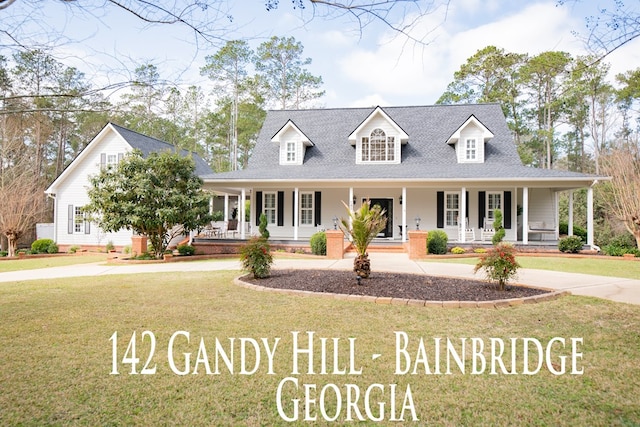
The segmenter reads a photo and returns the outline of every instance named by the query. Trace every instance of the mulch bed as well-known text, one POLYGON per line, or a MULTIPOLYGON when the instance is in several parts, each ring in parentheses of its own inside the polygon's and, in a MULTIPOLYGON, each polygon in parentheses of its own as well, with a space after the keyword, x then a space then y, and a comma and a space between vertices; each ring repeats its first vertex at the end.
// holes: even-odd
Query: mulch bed
POLYGON ((435 301, 487 301, 534 296, 550 292, 546 290, 519 286, 508 286, 506 291, 499 291, 496 286, 485 281, 414 274, 379 272, 372 272, 370 278, 361 280, 361 285, 357 284, 355 273, 351 271, 335 270, 287 270, 273 269, 269 278, 263 279, 256 279, 251 276, 244 276, 242 280, 253 284, 271 288, 301 290, 314 292, 372 296, 435 301))

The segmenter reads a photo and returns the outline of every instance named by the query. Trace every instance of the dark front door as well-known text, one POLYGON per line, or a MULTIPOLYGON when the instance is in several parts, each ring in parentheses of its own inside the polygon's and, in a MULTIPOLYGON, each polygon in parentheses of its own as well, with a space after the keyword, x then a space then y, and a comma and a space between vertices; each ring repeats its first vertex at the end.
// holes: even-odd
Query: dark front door
POLYGON ((393 199, 381 198, 371 198, 371 206, 379 205, 385 213, 384 215, 387 219, 386 227, 377 237, 393 237, 393 220, 392 222, 393 214, 393 199))

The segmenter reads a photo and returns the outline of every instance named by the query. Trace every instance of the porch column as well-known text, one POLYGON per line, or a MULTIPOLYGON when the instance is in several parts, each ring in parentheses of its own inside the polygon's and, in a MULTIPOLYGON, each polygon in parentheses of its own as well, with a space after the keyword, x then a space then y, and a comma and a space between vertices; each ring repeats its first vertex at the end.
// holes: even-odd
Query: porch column
POLYGON ((569 236, 573 236, 573 227, 574 205, 573 207, 574 201, 574 195, 573 190, 570 190, 569 193, 568 215, 568 234, 569 236))
POLYGON ((459 213, 458 217, 459 239, 461 243, 466 243, 466 235, 467 221, 466 214, 467 210, 466 207, 467 203, 466 196, 466 187, 461 187, 460 200, 459 213), (460 222, 460 217, 463 219, 460 222))
MULTIPOLYGON (((354 209, 354 201, 353 203, 354 195, 354 191, 353 187, 350 187, 349 190, 349 196, 348 205, 351 211, 355 210, 354 209)), ((352 225, 352 220, 350 215, 349 220, 349 224, 351 228, 352 225)))
POLYGON ((209 199, 209 214, 213 214, 214 195, 215 194, 212 194, 209 199))
POLYGON ((554 191, 554 211, 555 233, 555 237, 557 241, 559 238, 559 195, 558 191, 554 191))
POLYGON ((228 221, 229 219, 229 195, 226 193, 225 192, 224 199, 224 221, 228 221))
POLYGON ((592 249, 594 246, 594 232, 593 209, 593 188, 591 185, 587 190, 587 243, 592 249))
POLYGON ((246 237, 245 228, 246 230, 245 219, 245 207, 246 193, 246 189, 243 187, 241 191, 241 197, 239 209, 239 213, 240 217, 239 222, 241 228, 240 231, 240 235, 241 239, 245 239, 246 237))
POLYGON ((403 243, 407 241, 407 226, 406 228, 407 222, 407 212, 406 208, 407 204, 407 200, 406 193, 407 195, 406 187, 402 187, 402 221, 401 226, 402 230, 401 235, 402 233, 402 241, 403 243))
POLYGON ((299 220, 299 189, 297 186, 294 190, 294 202, 293 200, 294 206, 294 213, 293 217, 294 225, 294 240, 296 241, 298 240, 299 220))
POLYGON ((526 245, 528 244, 528 216, 529 202, 528 187, 523 187, 523 230, 522 243, 526 245))

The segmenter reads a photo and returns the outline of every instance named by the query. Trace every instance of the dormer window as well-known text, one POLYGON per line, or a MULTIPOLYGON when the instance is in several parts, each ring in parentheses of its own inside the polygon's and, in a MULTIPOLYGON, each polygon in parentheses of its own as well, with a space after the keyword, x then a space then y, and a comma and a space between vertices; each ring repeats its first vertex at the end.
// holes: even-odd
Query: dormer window
POLYGON ((472 115, 448 138, 447 143, 454 146, 458 163, 483 163, 485 160, 485 145, 487 141, 494 137, 493 133, 481 122, 474 116, 472 115))
POLYGON ((465 146, 466 154, 466 160, 470 161, 474 161, 477 160, 477 150, 476 139, 474 138, 469 138, 467 139, 466 140, 465 146))
POLYGON ((304 133, 290 120, 272 137, 272 142, 279 145, 279 163, 282 165, 303 165, 306 148, 314 145, 304 133))
POLYGON ((361 146, 363 162, 393 162, 395 159, 395 138, 392 136, 387 136, 385 132, 380 128, 376 128, 371 133, 369 137, 363 137, 361 146))

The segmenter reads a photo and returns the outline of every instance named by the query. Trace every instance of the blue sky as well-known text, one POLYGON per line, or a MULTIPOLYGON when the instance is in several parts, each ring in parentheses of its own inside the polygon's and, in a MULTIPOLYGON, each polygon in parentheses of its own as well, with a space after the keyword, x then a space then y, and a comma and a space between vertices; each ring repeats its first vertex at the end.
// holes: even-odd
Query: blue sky
MULTIPOLYGON (((220 28, 225 37, 249 38, 252 48, 271 36, 294 36, 305 48, 304 55, 313 58, 309 71, 323 78, 326 95, 317 105, 325 107, 344 107, 382 105, 422 105, 434 103, 444 91, 458 68, 479 49, 492 44, 511 52, 534 54, 549 50, 565 50, 574 55, 586 53, 584 46, 573 32, 586 34, 584 17, 597 13, 597 7, 612 4, 612 0, 595 1, 585 0, 576 4, 558 6, 555 1, 473 0, 451 0, 448 8, 441 7, 424 17, 412 31, 412 35, 429 40, 427 45, 415 45, 401 36, 394 36, 382 23, 373 23, 359 35, 355 22, 345 19, 328 20, 317 17, 309 21, 311 9, 299 10, 292 8, 288 0, 281 0, 279 9, 266 12, 263 0, 238 0, 227 2, 234 19, 231 24, 225 19, 220 20, 220 28)), ((150 27, 127 13, 113 9, 108 12, 98 7, 81 13, 71 13, 73 7, 57 2, 43 2, 40 17, 77 42, 61 45, 57 57, 84 71, 88 77, 100 83, 116 81, 129 78, 125 69, 133 70, 136 64, 151 60, 158 66, 164 79, 180 79, 184 85, 197 84, 208 90, 211 84, 198 74, 206 55, 215 53, 216 49, 202 44, 196 46, 191 32, 176 26, 150 27)), ((613 74, 640 67, 640 40, 636 40, 608 57, 613 74)), ((19 1, 6 12, 20 17, 19 1)))

